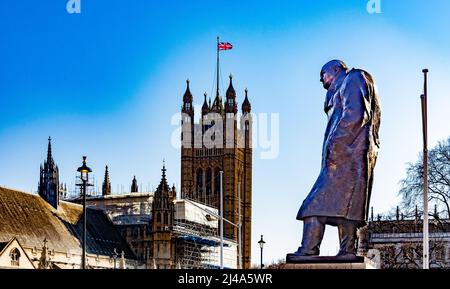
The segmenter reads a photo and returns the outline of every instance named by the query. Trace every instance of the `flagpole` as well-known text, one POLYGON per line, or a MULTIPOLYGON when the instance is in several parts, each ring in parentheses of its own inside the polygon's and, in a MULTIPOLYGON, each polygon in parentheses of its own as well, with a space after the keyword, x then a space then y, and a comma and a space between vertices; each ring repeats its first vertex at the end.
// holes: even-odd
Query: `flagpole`
POLYGON ((219 36, 217 36, 217 84, 216 88, 217 87, 216 95, 218 98, 219 94, 219 36))
POLYGON ((423 199, 424 207, 423 212, 424 216, 423 221, 423 269, 429 269, 429 232, 428 209, 428 147, 427 114, 427 77, 428 69, 423 69, 424 77, 424 94, 421 95, 422 113, 423 135, 423 181, 424 185, 423 192, 423 199))

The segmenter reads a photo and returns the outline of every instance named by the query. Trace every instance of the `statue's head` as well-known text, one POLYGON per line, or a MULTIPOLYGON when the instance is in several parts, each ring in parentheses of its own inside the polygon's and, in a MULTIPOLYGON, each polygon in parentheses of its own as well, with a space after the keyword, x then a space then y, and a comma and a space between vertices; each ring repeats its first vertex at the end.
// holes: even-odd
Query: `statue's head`
POLYGON ((320 74, 320 81, 322 82, 323 86, 326 90, 328 90, 335 80, 341 73, 345 73, 348 69, 347 65, 342 61, 340 60, 332 60, 325 64, 322 68, 320 74))

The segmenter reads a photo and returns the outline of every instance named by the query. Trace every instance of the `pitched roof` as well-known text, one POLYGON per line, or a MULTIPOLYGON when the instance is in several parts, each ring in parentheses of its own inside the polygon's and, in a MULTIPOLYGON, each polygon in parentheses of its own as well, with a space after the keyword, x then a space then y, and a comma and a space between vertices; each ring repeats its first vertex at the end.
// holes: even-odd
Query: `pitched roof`
MULTIPOLYGON (((10 189, 0 187, 0 242, 6 242, 15 237, 24 247, 33 248, 41 248, 45 237, 48 242, 48 247, 56 251, 75 253, 81 254, 82 248, 81 249, 82 229, 83 223, 81 222, 82 212, 82 206, 77 204, 61 201, 57 209, 54 208, 39 196, 10 189)), ((103 211, 97 209, 87 208, 87 253, 108 256, 113 256, 115 247, 119 253, 123 250, 127 259, 136 259, 136 257, 118 231, 110 221, 103 211)))
POLYGON ((8 242, 0 242, 0 254, 2 252, 5 247, 10 243, 8 242))
POLYGON ((30 258, 18 240, 15 237, 13 238, 7 242, 0 242, 0 256, 2 255, 4 250, 7 250, 12 244, 16 244, 16 246, 20 247, 20 251, 23 251, 26 258, 29 263, 28 263, 31 268, 35 268, 35 266, 30 258))

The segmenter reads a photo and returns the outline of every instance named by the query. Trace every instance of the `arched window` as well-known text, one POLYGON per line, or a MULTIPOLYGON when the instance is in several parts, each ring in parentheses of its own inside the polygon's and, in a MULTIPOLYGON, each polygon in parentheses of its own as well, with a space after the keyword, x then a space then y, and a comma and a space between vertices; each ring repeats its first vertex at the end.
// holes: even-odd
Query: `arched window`
POLYGON ((220 192, 220 173, 221 169, 219 168, 215 168, 214 175, 214 179, 215 187, 214 192, 215 194, 219 194, 220 192))
POLYGON ((156 220, 159 224, 161 221, 161 213, 156 213, 156 220))
POLYGON ((208 198, 210 198, 212 193, 212 169, 210 168, 209 167, 206 171, 206 193, 208 198))
POLYGON ((166 213, 164 213, 164 225, 167 225, 168 223, 169 215, 166 211, 166 213))
POLYGON ((12 266, 18 266, 21 264, 19 263, 20 257, 21 255, 19 250, 17 248, 13 248, 10 253, 11 263, 12 266))
POLYGON ((196 185, 197 193, 200 197, 203 192, 204 188, 203 187, 203 170, 200 168, 199 168, 196 173, 196 185))

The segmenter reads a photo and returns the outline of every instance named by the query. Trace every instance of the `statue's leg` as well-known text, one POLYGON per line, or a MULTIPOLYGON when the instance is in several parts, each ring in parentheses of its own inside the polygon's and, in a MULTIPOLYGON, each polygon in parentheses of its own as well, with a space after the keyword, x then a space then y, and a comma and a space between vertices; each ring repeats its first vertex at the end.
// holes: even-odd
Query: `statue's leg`
POLYGON ((340 249, 338 255, 338 256, 351 255, 356 255, 356 247, 355 247, 357 235, 357 222, 343 219, 339 222, 338 227, 339 236, 340 242, 340 249))
POLYGON ((303 233, 301 246, 295 254, 303 256, 314 256, 319 255, 320 251, 320 247, 323 237, 325 229, 325 222, 326 218, 320 217, 308 217, 303 220, 304 223, 303 228, 303 233))

